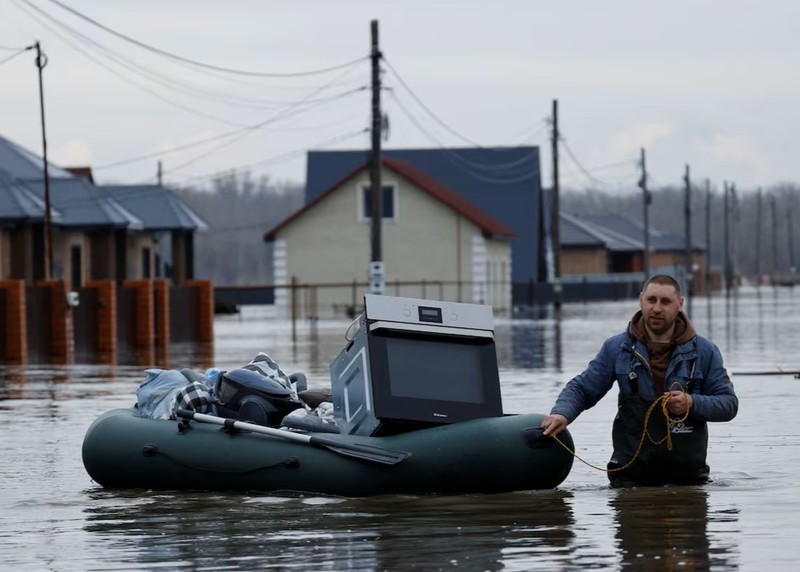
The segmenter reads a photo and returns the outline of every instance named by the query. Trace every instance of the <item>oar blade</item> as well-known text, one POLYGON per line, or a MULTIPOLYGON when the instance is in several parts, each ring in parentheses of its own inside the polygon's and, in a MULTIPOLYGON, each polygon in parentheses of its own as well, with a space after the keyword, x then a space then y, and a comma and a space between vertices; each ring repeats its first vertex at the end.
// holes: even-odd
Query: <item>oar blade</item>
POLYGON ((412 455, 410 452, 387 449, 381 447, 369 445, 353 443, 346 443, 320 436, 312 436, 310 442, 313 444, 324 447, 338 453, 360 459, 389 465, 393 465, 401 462, 412 455))

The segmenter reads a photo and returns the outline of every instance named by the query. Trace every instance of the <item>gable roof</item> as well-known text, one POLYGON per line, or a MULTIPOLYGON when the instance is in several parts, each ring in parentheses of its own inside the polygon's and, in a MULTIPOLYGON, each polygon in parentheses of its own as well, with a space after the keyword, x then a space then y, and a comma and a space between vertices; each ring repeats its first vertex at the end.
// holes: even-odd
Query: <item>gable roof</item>
MULTIPOLYGON (((579 217, 561 212, 559 229, 561 245, 574 247, 585 246, 601 246, 615 252, 643 251, 644 247, 644 226, 637 221, 617 214, 591 215, 579 217)), ((685 251, 685 237, 677 233, 662 231, 649 227, 650 249, 656 252, 685 251)), ((696 250, 704 250, 704 245, 694 240, 691 247, 696 250)))
MULTIPOLYGON (((50 180, 50 190, 51 206, 61 212, 62 218, 59 224, 64 227, 81 228, 122 228, 143 229, 143 221, 111 197, 107 191, 90 183, 84 179, 75 177, 70 178, 56 178, 50 180)), ((24 181, 25 185, 30 189, 40 198, 44 197, 44 179, 24 181)))
POLYGON ((209 229, 207 223, 181 200, 173 191, 160 185, 114 185, 100 187, 124 207, 143 221, 143 228, 150 231, 171 230, 184 230, 205 231, 209 229))
MULTIPOLYGON (((382 165, 400 176, 421 190, 459 214, 480 228, 486 236, 510 238, 516 236, 515 232, 507 226, 481 210, 463 197, 429 175, 423 172, 407 162, 389 158, 383 158, 382 165)), ((356 176, 367 170, 369 163, 364 163, 350 173, 346 175, 336 183, 264 234, 264 241, 274 240, 278 232, 294 221, 356 176)))
POLYGON ((612 251, 622 252, 629 251, 640 251, 644 248, 643 241, 631 238, 612 229, 594 222, 588 217, 577 217, 564 213, 560 213, 560 223, 559 230, 561 246, 600 246, 612 251))
MULTIPOLYGON (((617 214, 607 214, 603 215, 592 215, 585 218, 596 226, 604 228, 635 241, 640 244, 639 249, 643 248, 644 224, 636 220, 617 214)), ((651 224, 649 228, 650 248, 654 251, 684 251, 686 247, 685 236, 680 233, 655 229, 651 224)), ((693 239, 692 248, 696 250, 705 250, 705 244, 693 239)))
MULTIPOLYGON (((39 179, 43 179, 43 161, 42 157, 0 136, 0 165, 8 174, 11 178, 20 180, 39 179)), ((72 178, 73 175, 66 170, 58 167, 48 161, 48 176, 51 178, 72 178)))
MULTIPOLYGON (((382 157, 407 162, 461 196, 477 208, 515 231, 516 235, 511 240, 512 282, 539 281, 541 219, 548 215, 541 210, 541 191, 539 149, 535 146, 515 147, 442 148, 430 149, 382 149, 382 157)), ((368 160, 370 155, 369 150, 316 150, 307 153, 306 201, 310 202, 368 160)))
MULTIPOLYGON (((0 221, 9 222, 37 222, 45 220, 45 204, 25 184, 12 178, 6 171, 0 168, 0 221)), ((59 222, 62 216, 56 209, 51 209, 51 218, 53 222, 59 222)))
MULTIPOLYGON (((53 219, 61 226, 77 228, 128 228, 136 230, 208 230, 208 225, 173 192, 165 187, 154 185, 99 186, 93 183, 91 167, 75 167, 63 169, 48 163, 48 175, 53 219)), ((21 191, 15 191, 14 204, 20 209, 20 201, 32 199, 43 205, 44 190, 44 178, 43 159, 32 152, 0 136, 0 166, 7 178, 26 189, 26 195, 21 191)), ((5 206, 0 195, 0 219, 6 209, 10 213, 11 203, 5 206)), ((27 204, 26 209, 36 209, 31 204, 27 204)), ((44 217, 44 206, 40 217, 44 217)))

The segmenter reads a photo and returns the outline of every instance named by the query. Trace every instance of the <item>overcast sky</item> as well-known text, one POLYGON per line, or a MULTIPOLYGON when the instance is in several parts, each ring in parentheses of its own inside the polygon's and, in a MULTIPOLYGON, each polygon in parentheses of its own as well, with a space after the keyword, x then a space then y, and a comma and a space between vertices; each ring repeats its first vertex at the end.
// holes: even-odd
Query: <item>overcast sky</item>
MULTIPOLYGON (((382 108, 388 116, 387 148, 541 145, 543 183, 550 185, 549 119, 553 100, 558 100, 562 144, 562 185, 575 188, 593 186, 635 193, 640 148, 645 147, 653 185, 679 184, 687 163, 696 183, 732 181, 743 191, 784 181, 800 182, 800 3, 789 0, 674 0, 657 2, 640 0, 349 1, 297 0, 0 0, 0 134, 40 155, 42 148, 35 52, 17 52, 38 40, 49 61, 43 73, 49 155, 58 166, 91 165, 99 182, 154 182, 160 159, 165 183, 204 184, 217 172, 236 168, 280 180, 305 181, 305 150, 366 148, 369 144, 370 21, 377 18, 384 61, 382 108), (207 65, 193 66, 170 55, 207 65)), ((502 179, 502 169, 490 174, 502 179)))

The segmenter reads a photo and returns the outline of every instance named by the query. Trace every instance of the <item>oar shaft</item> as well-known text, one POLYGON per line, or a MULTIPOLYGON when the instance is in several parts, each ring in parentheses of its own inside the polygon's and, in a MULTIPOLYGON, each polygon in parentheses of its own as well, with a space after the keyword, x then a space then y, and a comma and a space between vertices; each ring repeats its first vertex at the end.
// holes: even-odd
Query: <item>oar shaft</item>
POLYGON ((176 412, 178 417, 230 427, 234 429, 254 432, 325 448, 340 454, 366 460, 390 465, 398 463, 410 456, 409 452, 391 450, 376 446, 353 443, 340 442, 325 436, 303 434, 280 430, 250 423, 228 419, 181 409, 176 412))
POLYGON ((241 421, 213 416, 201 413, 196 413, 190 412, 190 416, 180 415, 197 421, 211 423, 230 427, 239 430, 255 432, 289 440, 306 443, 311 443, 311 436, 303 434, 290 432, 241 421))

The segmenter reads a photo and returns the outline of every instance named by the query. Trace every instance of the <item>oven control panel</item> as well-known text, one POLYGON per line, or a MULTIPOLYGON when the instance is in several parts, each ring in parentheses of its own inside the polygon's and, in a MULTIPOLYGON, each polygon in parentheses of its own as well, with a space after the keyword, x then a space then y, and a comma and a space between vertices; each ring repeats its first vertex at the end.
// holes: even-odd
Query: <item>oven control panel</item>
POLYGON ((457 328, 489 330, 493 331, 494 327, 492 307, 488 305, 431 300, 380 295, 365 294, 365 311, 366 319, 372 321, 379 320, 409 324, 436 325, 457 328))

